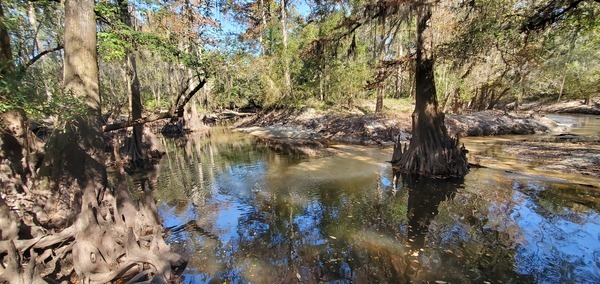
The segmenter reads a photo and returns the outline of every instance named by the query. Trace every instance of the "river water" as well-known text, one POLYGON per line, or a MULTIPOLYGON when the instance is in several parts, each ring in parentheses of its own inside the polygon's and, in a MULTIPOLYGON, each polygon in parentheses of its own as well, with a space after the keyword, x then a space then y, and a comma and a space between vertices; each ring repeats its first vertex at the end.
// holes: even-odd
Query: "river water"
MULTIPOLYGON (((304 147, 304 151, 216 128, 208 134, 197 134, 184 139, 162 139, 166 151, 158 170, 145 177, 153 186, 160 216, 169 230, 166 240, 189 261, 182 280, 186 283, 403 283, 411 282, 463 283, 600 283, 600 188, 545 176, 526 175, 504 169, 474 168, 464 179, 447 181, 398 177, 397 188, 388 162, 392 149, 332 144, 323 155, 304 147)), ((581 134, 593 132, 599 120, 591 119, 585 125, 587 117, 562 117, 565 123, 578 123, 581 134)))

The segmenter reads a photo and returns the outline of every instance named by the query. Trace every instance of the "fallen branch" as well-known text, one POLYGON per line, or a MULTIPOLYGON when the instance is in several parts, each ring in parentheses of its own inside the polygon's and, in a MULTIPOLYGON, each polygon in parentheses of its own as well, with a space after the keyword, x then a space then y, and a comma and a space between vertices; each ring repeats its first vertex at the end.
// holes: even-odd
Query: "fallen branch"
POLYGON ((139 119, 116 123, 105 125, 102 131, 107 132, 130 127, 147 123, 163 119, 182 117, 184 112, 184 109, 187 104, 193 97, 206 83, 206 79, 202 79, 197 86, 188 93, 187 94, 183 93, 177 97, 175 104, 166 112, 152 114, 148 116, 139 119))
POLYGON ((135 120, 133 120, 106 125, 103 127, 103 131, 106 132, 112 131, 125 128, 132 127, 138 125, 163 119, 171 118, 175 117, 175 114, 168 112, 164 112, 162 113, 158 113, 154 114, 135 120))

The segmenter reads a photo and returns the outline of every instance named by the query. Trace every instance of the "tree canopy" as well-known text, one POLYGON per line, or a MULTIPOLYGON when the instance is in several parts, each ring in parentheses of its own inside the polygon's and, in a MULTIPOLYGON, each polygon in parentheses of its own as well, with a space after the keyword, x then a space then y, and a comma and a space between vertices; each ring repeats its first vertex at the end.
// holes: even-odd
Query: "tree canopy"
MULTIPOLYGON (((123 63, 128 50, 135 50, 142 103, 146 114, 168 109, 194 76, 196 81, 209 77, 206 90, 191 102, 207 110, 254 105, 291 108, 307 105, 321 107, 336 105, 352 106, 360 99, 414 97, 414 63, 409 59, 415 55, 416 16, 412 9, 419 1, 289 1, 254 0, 205 2, 189 1, 125 1, 131 15, 131 26, 123 22, 117 1, 98 1, 95 8, 99 31, 100 79, 103 109, 107 117, 130 116, 125 82, 121 79, 126 67, 123 63)), ((447 1, 434 5, 431 20, 432 47, 437 57, 435 66, 437 95, 444 111, 493 108, 499 103, 521 102, 531 99, 587 98, 598 93, 598 1, 568 0, 532 1, 447 1)), ((2 79, 2 88, 10 89, 12 96, 2 98, 0 109, 5 110, 15 107, 24 109, 31 114, 43 115, 78 112, 82 108, 62 90, 62 29, 64 14, 58 3, 50 1, 8 1, 3 3, 4 13, 3 22, 11 36, 11 53, 16 69, 2 79), (67 108, 72 111, 56 111, 67 108)))

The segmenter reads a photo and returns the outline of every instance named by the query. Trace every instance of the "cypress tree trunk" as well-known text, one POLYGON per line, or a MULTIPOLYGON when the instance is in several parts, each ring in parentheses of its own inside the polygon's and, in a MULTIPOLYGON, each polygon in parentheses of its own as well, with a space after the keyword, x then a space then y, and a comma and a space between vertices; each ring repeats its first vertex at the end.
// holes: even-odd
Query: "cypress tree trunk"
POLYGON ((468 171, 468 163, 466 157, 466 150, 458 146, 458 138, 454 139, 449 136, 444 123, 444 114, 439 111, 434 76, 434 57, 426 51, 425 46, 430 44, 430 38, 426 37, 427 22, 431 17, 431 11, 429 5, 422 3, 417 9, 417 41, 415 81, 416 89, 416 102, 415 109, 412 115, 412 139, 408 148, 396 143, 392 159, 393 165, 404 173, 435 177, 465 176, 468 171))
MULTIPOLYGON (((155 204, 149 190, 144 190, 144 199, 136 208, 125 187, 123 169, 119 171, 120 181, 113 190, 107 190, 104 144, 101 121, 99 84, 96 45, 96 22, 93 0, 65 0, 64 63, 64 84, 66 92, 83 105, 84 112, 61 118, 46 146, 46 154, 35 182, 31 185, 24 183, 35 173, 27 168, 27 155, 22 152, 27 146, 27 130, 23 125, 23 117, 12 113, 2 113, 3 120, 15 126, 0 130, 0 183, 3 195, 0 200, 0 260, 3 264, 0 268, 0 283, 16 283, 72 282, 89 283, 118 283, 146 281, 154 283, 165 283, 176 278, 173 268, 184 268, 185 263, 180 256, 172 252, 162 237, 163 229, 158 218, 155 204)), ((11 72, 12 62, 10 58, 10 39, 4 26, 0 24, 0 38, 2 50, 0 59, 2 76, 11 72)))
MULTIPOLYGON (((69 224, 73 224, 58 233, 47 237, 53 241, 50 245, 58 244, 58 249, 67 252, 71 250, 72 264, 80 282, 90 283, 126 282, 134 277, 137 281, 150 280, 154 283, 163 283, 174 278, 173 269, 183 263, 179 255, 172 253, 162 238, 163 229, 157 217, 154 201, 149 192, 144 192, 145 198, 138 207, 129 196, 122 169, 119 172, 120 181, 113 190, 106 190, 107 184, 106 169, 104 161, 104 144, 101 121, 99 84, 96 45, 96 23, 93 0, 65 0, 65 32, 64 79, 65 89, 88 106, 85 114, 75 114, 72 119, 62 121, 48 142, 47 155, 40 170, 42 179, 37 188, 48 195, 37 194, 37 200, 47 200, 44 214, 38 214, 39 221, 62 228, 69 224)), ((39 263, 46 265, 41 258, 39 263)))
POLYGON ((11 41, 8 32, 7 28, 4 22, 4 15, 2 2, 0 2, 0 62, 0 73, 3 77, 10 73, 14 67, 12 61, 12 56, 11 41))
MULTIPOLYGON (((386 45, 385 45, 387 37, 386 32, 386 13, 385 8, 380 19, 382 25, 382 29, 380 39, 380 45, 379 49, 380 53, 379 58, 381 64, 385 60, 386 52, 386 45)), ((378 83, 377 91, 375 113, 381 113, 383 110, 383 102, 385 91, 385 79, 378 83)), ((383 72, 382 70, 378 72, 383 72)))
POLYGON ((51 190, 52 195, 47 197, 50 201, 45 208, 54 226, 63 226, 73 221, 82 205, 81 201, 83 196, 85 205, 89 202, 96 205, 96 191, 105 189, 107 181, 104 160, 104 143, 102 133, 98 70, 96 46, 96 34, 95 15, 93 11, 93 1, 83 1, 69 0, 65 2, 64 63, 64 84, 66 92, 86 105, 86 114, 74 114, 70 120, 61 119, 46 145, 46 153, 40 172, 40 180, 36 187, 51 190))
POLYGON ((384 86, 380 86, 379 88, 378 86, 376 100, 375 113, 381 113, 383 109, 383 100, 384 90, 384 86))

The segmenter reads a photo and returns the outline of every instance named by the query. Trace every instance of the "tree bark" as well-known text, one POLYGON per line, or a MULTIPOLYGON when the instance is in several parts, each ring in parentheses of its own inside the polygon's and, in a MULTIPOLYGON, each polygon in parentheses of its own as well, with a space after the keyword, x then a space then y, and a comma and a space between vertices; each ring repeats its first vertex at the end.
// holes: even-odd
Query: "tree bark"
POLYGON ((584 104, 588 106, 592 106, 593 104, 593 96, 592 94, 588 94, 584 100, 584 104))
POLYGON ((454 139, 449 136, 444 123, 444 114, 439 111, 434 76, 434 58, 424 46, 431 44, 431 37, 426 37, 425 32, 428 26, 427 22, 431 16, 430 6, 422 2, 417 9, 417 40, 415 81, 416 89, 416 102, 415 109, 412 115, 412 139, 408 147, 403 149, 398 141, 395 146, 392 161, 393 165, 404 173, 435 177, 465 176, 468 171, 468 166, 465 149, 458 146, 458 138, 454 139))
POLYGON ((4 14, 2 2, 0 2, 0 63, 0 73, 3 77, 9 74, 14 69, 14 65, 12 59, 12 55, 11 40, 9 35, 8 30, 4 22, 4 14))
POLYGON ((557 104, 558 103, 561 101, 563 94, 566 80, 567 72, 564 72, 563 75, 561 82, 560 89, 559 87, 559 92, 557 100, 557 104))
POLYGON ((64 82, 65 90, 86 105, 86 114, 73 114, 73 119, 68 121, 63 117, 54 131, 46 146, 46 154, 40 172, 41 178, 37 187, 49 189, 54 193, 54 202, 47 203, 47 209, 51 212, 64 212, 66 215, 54 214, 58 217, 53 223, 58 226, 62 226, 72 222, 82 204, 90 202, 94 205, 96 191, 103 189, 106 185, 106 170, 104 164, 104 143, 101 130, 101 106, 96 47, 96 31, 95 14, 93 10, 94 2, 90 0, 66 0, 65 5, 65 15, 64 82), (80 202, 83 193, 84 203, 80 202))
MULTIPOLYGON (((47 145, 47 152, 39 172, 39 179, 21 195, 27 200, 9 200, 0 195, 0 220, 5 221, 0 223, 0 263, 0 282, 21 283, 68 282, 97 283, 147 281, 162 283, 174 279, 173 267, 184 263, 177 254, 172 253, 162 238, 162 227, 156 216, 156 208, 149 192, 145 191, 143 204, 136 210, 123 182, 119 183, 114 190, 105 190, 107 186, 106 169, 104 163, 104 143, 102 134, 99 84, 96 45, 96 24, 93 0, 65 0, 65 24, 64 81, 66 93, 85 105, 85 111, 61 118, 47 145), (73 269, 78 277, 72 277, 73 269)), ((22 130, 2 131, 1 149, 12 145, 4 142, 16 143, 18 149, 23 148, 17 138, 22 130)), ((123 173, 119 171, 120 182, 124 180, 123 173)), ((13 150, 10 156, 20 158, 13 150)))
POLYGON ((266 16, 267 10, 266 6, 270 2, 264 0, 260 0, 259 3, 259 11, 261 19, 261 25, 259 29, 259 37, 260 51, 259 55, 262 56, 266 54, 266 47, 264 41, 264 29, 266 28, 267 24, 266 16))

